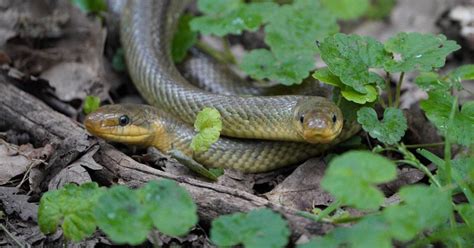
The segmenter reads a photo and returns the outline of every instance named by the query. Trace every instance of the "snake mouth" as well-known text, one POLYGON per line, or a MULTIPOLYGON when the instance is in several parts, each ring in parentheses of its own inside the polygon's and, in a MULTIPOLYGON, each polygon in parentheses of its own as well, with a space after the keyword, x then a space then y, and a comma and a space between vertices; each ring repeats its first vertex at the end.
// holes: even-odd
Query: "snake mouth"
POLYGON ((303 133, 303 137, 307 142, 315 144, 321 143, 322 144, 326 144, 331 142, 341 133, 341 129, 337 129, 339 130, 336 132, 326 130, 326 131, 315 133, 317 132, 311 131, 307 131, 303 133))

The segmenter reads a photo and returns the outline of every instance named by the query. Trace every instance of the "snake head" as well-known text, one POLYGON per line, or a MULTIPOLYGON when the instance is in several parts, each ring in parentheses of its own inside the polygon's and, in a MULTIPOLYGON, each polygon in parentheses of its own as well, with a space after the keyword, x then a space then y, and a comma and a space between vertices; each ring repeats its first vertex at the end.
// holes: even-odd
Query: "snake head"
POLYGON ((84 121, 84 125, 89 132, 95 136, 102 138, 109 141, 122 143, 132 145, 136 145, 145 146, 150 145, 154 138, 155 133, 153 127, 154 123, 146 118, 148 109, 145 105, 126 104, 122 104, 120 105, 104 105, 94 112, 87 115, 84 121))
POLYGON ((310 143, 329 143, 332 141, 341 133, 343 125, 343 116, 341 110, 331 101, 325 98, 319 97, 314 97, 311 99, 307 98, 302 100, 297 103, 294 119, 300 134, 304 140, 310 143))

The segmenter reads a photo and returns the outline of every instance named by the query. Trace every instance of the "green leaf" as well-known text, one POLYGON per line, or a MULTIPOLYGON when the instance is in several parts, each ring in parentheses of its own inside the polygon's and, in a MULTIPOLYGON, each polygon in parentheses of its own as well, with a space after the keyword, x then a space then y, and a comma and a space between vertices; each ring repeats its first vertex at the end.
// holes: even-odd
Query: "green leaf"
POLYGON ((324 61, 332 73, 339 77, 342 83, 352 88, 356 91, 360 93, 366 94, 367 92, 365 85, 373 83, 374 77, 369 71, 370 68, 377 68, 382 67, 383 63, 389 58, 387 53, 384 50, 382 43, 370 37, 354 35, 337 34, 327 38, 320 45, 321 56, 324 61))
POLYGON ((119 185, 111 188, 104 194, 99 199, 98 205, 94 211, 98 226, 117 244, 124 244, 137 245, 143 243, 146 239, 148 234, 152 227, 152 221, 149 216, 147 209, 141 204, 141 200, 138 193, 124 186, 119 185))
POLYGON ((472 195, 472 192, 474 192, 474 156, 468 156, 464 157, 460 157, 453 160, 452 161, 452 177, 453 179, 459 186, 461 189, 463 186, 467 189, 464 190, 470 190, 472 195))
POLYGON ((96 228, 96 223, 93 214, 93 210, 96 206, 98 197, 104 192, 96 183, 86 183, 79 186, 73 184, 69 184, 58 190, 46 192, 41 198, 38 213, 38 221, 41 231, 46 234, 50 234, 55 232, 59 223, 62 226, 65 238, 75 241, 79 241, 93 234, 96 228))
POLYGON ((353 206, 359 209, 377 209, 384 200, 384 195, 375 185, 395 179, 396 175, 396 168, 394 163, 382 156, 366 151, 351 151, 332 159, 321 183, 322 187, 336 197, 338 201, 345 205, 353 206))
MULTIPOLYGON (((438 90, 429 92, 429 97, 427 100, 421 101, 420 106, 425 112, 429 120, 445 135, 448 128, 448 121, 454 99, 454 97, 444 91, 438 90)), ((460 111, 456 111, 452 125, 449 129, 449 136, 459 144, 468 146, 474 142, 474 101, 470 101, 465 103, 464 104, 460 111)))
POLYGON ((358 118, 357 117, 358 122, 362 125, 363 129, 373 138, 375 138, 384 143, 391 145, 398 143, 404 135, 407 128, 407 121, 400 109, 390 107, 385 109, 383 119, 382 121, 378 121, 377 114, 373 108, 363 107, 357 112, 358 118))
POLYGON ((209 147, 219 139, 220 133, 222 129, 222 123, 221 116, 218 110, 214 108, 208 108, 206 107, 198 113, 194 125, 195 129, 198 133, 193 138, 191 145, 192 150, 198 152, 203 152, 209 149, 209 147))
POLYGON ((449 89, 449 85, 444 82, 438 73, 432 72, 422 72, 416 77, 415 82, 420 88, 421 89, 426 91, 435 90, 447 90, 449 89))
POLYGON ((83 11, 87 13, 96 13, 103 12, 107 11, 107 4, 105 0, 71 0, 73 4, 80 8, 83 11))
POLYGON ((172 57, 174 62, 177 63, 181 62, 185 57, 189 48, 190 48, 196 43, 197 39, 197 33, 191 30, 189 24, 193 17, 193 15, 185 14, 180 17, 178 24, 177 30, 173 38, 171 52, 172 57))
POLYGON ((396 0, 373 0, 366 13, 366 16, 371 19, 381 19, 386 17, 390 15, 391 12, 396 3, 396 0))
POLYGON ((288 57, 283 61, 278 60, 271 52, 265 49, 255 49, 245 55, 240 65, 241 69, 253 78, 261 80, 266 78, 277 81, 280 83, 285 85, 300 84, 304 78, 308 77, 310 71, 314 66, 314 60, 311 54, 306 54, 299 56, 291 57, 293 58, 288 57))
POLYGON ((285 61, 287 57, 302 56, 306 54, 313 56, 318 50, 315 41, 322 40, 329 35, 336 33, 339 29, 335 16, 321 6, 320 1, 310 0, 295 0, 291 5, 283 5, 275 11, 274 15, 269 18, 269 22, 265 29, 265 41, 270 47, 272 52, 278 60, 285 61))
POLYGON ((413 186, 404 186, 399 192, 400 197, 404 204, 388 206, 382 213, 391 226, 390 229, 393 236, 397 239, 403 241, 407 241, 413 238, 423 230, 437 227, 447 221, 452 212, 452 204, 448 190, 442 190, 439 188, 417 185, 413 186))
POLYGON ((124 51, 122 47, 118 48, 113 56, 112 61, 112 68, 116 71, 121 72, 125 71, 126 68, 125 61, 124 51))
POLYGON ((360 104, 364 104, 368 102, 373 102, 377 99, 378 93, 374 85, 365 85, 366 93, 360 93, 351 88, 343 84, 339 77, 334 74, 330 71, 328 67, 323 68, 319 69, 313 74, 313 77, 327 84, 337 87, 341 88, 341 95, 346 99, 353 102, 360 104))
POLYGON ((459 67, 452 71, 447 75, 449 79, 459 81, 470 80, 474 80, 474 65, 472 64, 468 64, 470 65, 463 65, 459 67))
POLYGON ((346 99, 353 102, 360 104, 364 104, 369 102, 373 102, 377 99, 378 93, 374 85, 366 85, 364 86, 365 88, 367 93, 363 94, 356 91, 349 87, 345 87, 345 89, 341 90, 341 95, 346 99))
POLYGON ((336 248, 340 247, 340 243, 342 243, 342 240, 339 240, 329 234, 324 236, 311 239, 308 243, 297 245, 297 248, 336 248))
POLYGON ((213 242, 219 246, 232 246, 242 244, 247 248, 262 248, 269 247, 274 248, 281 247, 285 247, 288 242, 288 238, 290 234, 286 221, 278 214, 268 209, 260 209, 251 211, 248 213, 239 213, 228 215, 224 215, 217 218, 212 221, 210 235, 213 242))
POLYGON ((393 54, 393 59, 386 62, 384 66, 385 70, 389 72, 407 72, 416 70, 425 71, 430 71, 434 68, 439 68, 444 66, 447 55, 461 48, 455 41, 449 40, 443 35, 424 34, 416 33, 400 33, 389 39, 385 44, 385 50, 393 54))
POLYGON ((84 100, 83 106, 83 110, 85 114, 89 114, 89 113, 93 112, 99 108, 100 104, 100 98, 96 96, 86 96, 86 98, 84 100))
POLYGON ((322 4, 338 17, 345 20, 354 19, 359 17, 363 15, 368 10, 369 6, 369 0, 321 0, 322 4))
POLYGON ((255 3, 246 4, 239 0, 224 0, 220 1, 198 0, 198 6, 199 10, 206 14, 203 16, 194 18, 190 23, 191 30, 199 31, 203 34, 211 34, 219 36, 223 36, 229 34, 241 34, 243 30, 255 31, 268 17, 268 15, 273 14, 277 5, 271 2, 255 3))
POLYGON ((345 243, 349 243, 351 248, 363 248, 370 247, 385 248, 389 248, 393 247, 392 244, 390 229, 383 219, 377 216, 371 216, 363 218, 360 222, 349 228, 345 228, 344 233, 338 235, 345 237, 345 243))
POLYGON ((472 228, 473 228, 474 231, 474 205, 469 204, 467 203, 463 203, 465 204, 460 204, 456 206, 456 208, 458 212, 461 216, 466 224, 472 228))
POLYGON ((181 187, 175 182, 171 180, 164 179, 159 181, 151 181, 138 191, 142 195, 144 207, 149 211, 149 215, 155 227, 161 232, 167 235, 178 236, 186 234, 198 221, 197 208, 191 197, 187 191, 181 187))

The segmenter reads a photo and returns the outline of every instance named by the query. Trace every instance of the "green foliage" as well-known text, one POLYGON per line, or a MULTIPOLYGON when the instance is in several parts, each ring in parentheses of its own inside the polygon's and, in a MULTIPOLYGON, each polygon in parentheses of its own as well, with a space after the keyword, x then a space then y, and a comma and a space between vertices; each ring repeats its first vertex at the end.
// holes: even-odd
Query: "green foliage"
POLYGON ((219 36, 223 36, 227 34, 240 34, 244 30, 256 30, 273 12, 276 7, 274 3, 269 2, 259 3, 252 3, 246 4, 240 0, 223 0, 217 2, 213 0, 198 0, 198 9, 204 13, 204 16, 198 17, 191 21, 190 24, 192 30, 199 31, 203 34, 211 34, 219 36))
POLYGON ((96 96, 86 96, 85 100, 84 98, 83 108, 83 112, 86 114, 93 112, 99 108, 100 104, 100 98, 96 96))
POLYGON ((145 241, 150 230, 155 227, 163 233, 172 236, 179 236, 187 233, 197 222, 197 208, 189 194, 174 181, 163 179, 159 181, 151 181, 139 189, 133 190, 123 186, 114 186, 109 189, 101 188, 95 183, 87 183, 80 186, 70 184, 59 190, 46 192, 41 199, 38 214, 38 221, 42 232, 46 234, 54 233, 60 223, 61 224, 65 237, 74 241, 79 241, 93 234, 97 226, 108 235, 110 239, 116 243, 136 245, 145 241))
POLYGON ((392 108, 386 108, 384 112, 383 119, 382 121, 378 121, 377 114, 373 108, 363 107, 357 113, 358 117, 358 121, 362 126, 365 131, 369 133, 372 138, 375 138, 384 143, 392 145, 400 141, 404 135, 407 128, 407 121, 400 109, 392 108))
POLYGON ((406 241, 410 240, 417 234, 426 229, 436 227, 446 222, 452 212, 452 205, 450 195, 448 191, 438 189, 440 188, 417 185, 418 186, 406 186, 399 191, 400 198, 403 200, 404 204, 391 206, 384 210, 384 216, 391 225, 391 233, 397 240, 406 241))
POLYGON ((291 85, 296 82, 299 83, 309 75, 309 71, 314 67, 314 60, 311 54, 307 54, 297 57, 288 58, 282 61, 276 58, 269 50, 263 49, 256 49, 247 54, 244 57, 240 66, 242 70, 243 70, 254 78, 259 80, 267 78, 273 80, 275 80, 285 85, 291 85))
MULTIPOLYGON (((315 71, 313 77, 323 82, 334 86, 340 88, 341 95, 347 100, 360 104, 364 104, 369 102, 373 102, 377 99, 378 93, 374 85, 364 85, 365 89, 366 89, 366 93, 360 93, 356 91, 351 87, 348 86, 341 82, 340 78, 331 72, 328 67, 324 67, 315 71)), ((375 79, 379 76, 374 73, 370 73, 369 76, 375 79)))
POLYGON ((197 32, 191 30, 189 24, 193 17, 193 16, 184 14, 180 17, 177 29, 172 41, 171 54, 174 62, 177 63, 181 62, 185 57, 189 48, 190 48, 196 43, 197 39, 197 32))
POLYGON ((213 220, 210 235, 213 242, 219 246, 232 246, 242 244, 247 248, 284 247, 286 246, 290 233, 286 221, 278 214, 268 209, 260 209, 251 211, 248 213, 236 213, 234 214, 221 216, 213 220))
POLYGON ((198 133, 193 137, 191 145, 192 150, 196 152, 203 152, 209 149, 209 147, 219 139, 220 133, 222 129, 222 123, 221 116, 218 110, 213 108, 205 108, 199 112, 196 118, 194 125, 195 129, 198 133))
POLYGON ((471 101, 464 103, 460 110, 456 109, 452 125, 448 125, 449 117, 454 100, 454 97, 447 92, 439 90, 429 92, 429 98, 421 102, 420 106, 425 112, 429 120, 441 131, 444 136, 449 129, 449 134, 452 139, 459 144, 467 146, 474 143, 474 101, 471 101))
POLYGON ((107 11, 107 4, 105 0, 71 0, 72 3, 78 7, 83 11, 87 13, 98 13, 107 11))
POLYGON ((385 70, 389 72, 407 72, 416 70, 427 71, 444 66, 446 56, 461 48, 455 41, 447 40, 444 35, 423 34, 417 33, 400 33, 389 39, 385 44, 385 50, 391 53, 394 58, 386 62, 384 66, 385 70))
POLYGON ((375 79, 368 70, 371 68, 380 68, 389 58, 384 49, 383 44, 370 37, 360 36, 356 35, 336 34, 336 35, 328 37, 320 44, 321 57, 328 66, 329 70, 338 77, 343 84, 349 86, 359 93, 368 94, 365 85, 375 83, 375 79))
POLYGON ((66 238, 75 241, 79 241, 93 234, 96 228, 95 219, 93 212, 95 206, 98 198, 104 192, 103 188, 99 188, 96 183, 86 183, 80 186, 70 184, 59 190, 46 192, 41 198, 38 213, 38 221, 41 231, 46 234, 54 233, 59 225, 61 225, 66 238))
POLYGON ((152 226, 152 222, 149 217, 147 209, 144 207, 138 194, 125 186, 115 186, 100 198, 96 208, 95 209, 95 215, 97 219, 98 225, 113 241, 119 244, 127 243, 133 245, 139 244, 146 240, 146 237, 152 226))
POLYGON ((325 176, 321 182, 322 187, 333 195, 344 205, 353 206, 360 209, 377 209, 382 203, 384 199, 383 193, 374 186, 392 180, 396 177, 395 165, 389 160, 379 155, 365 151, 351 151, 335 158, 331 161, 327 170, 325 176))
POLYGON ((112 67, 115 71, 122 72, 126 69, 124 52, 123 48, 118 48, 114 55, 113 54, 112 63, 112 67))
POLYGON ((396 3, 396 0, 371 0, 371 4, 367 10, 366 15, 368 18, 373 19, 381 19, 387 17, 391 12, 396 3))
POLYGON ((345 20, 358 18, 359 17, 366 13, 369 7, 369 0, 321 0, 322 4, 326 7, 338 17, 345 20))

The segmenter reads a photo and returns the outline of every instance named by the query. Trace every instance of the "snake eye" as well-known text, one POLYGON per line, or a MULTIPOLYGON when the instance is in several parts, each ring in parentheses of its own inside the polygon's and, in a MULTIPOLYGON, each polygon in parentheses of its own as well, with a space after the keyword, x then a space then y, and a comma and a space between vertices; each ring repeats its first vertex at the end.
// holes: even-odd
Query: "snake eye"
POLYGON ((123 115, 119 117, 118 122, 119 120, 119 125, 122 126, 127 126, 125 125, 129 124, 130 120, 128 116, 127 115, 123 115))
POLYGON ((299 120, 300 120, 301 123, 305 122, 304 121, 304 115, 301 115, 299 120))
POLYGON ((332 120, 334 124, 337 122, 337 118, 336 115, 333 115, 332 120))

